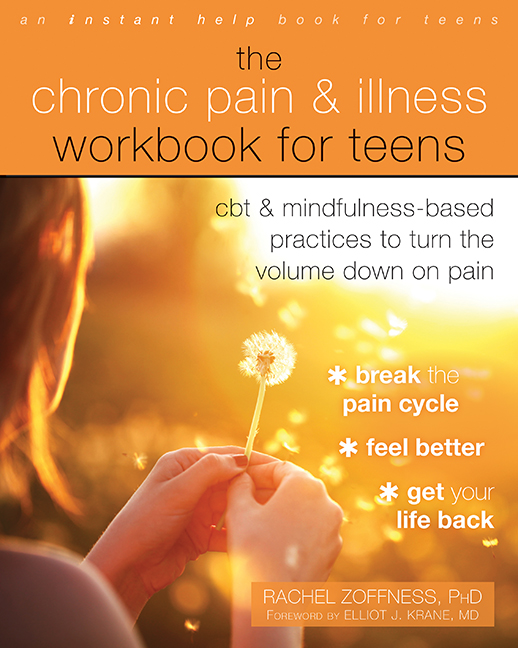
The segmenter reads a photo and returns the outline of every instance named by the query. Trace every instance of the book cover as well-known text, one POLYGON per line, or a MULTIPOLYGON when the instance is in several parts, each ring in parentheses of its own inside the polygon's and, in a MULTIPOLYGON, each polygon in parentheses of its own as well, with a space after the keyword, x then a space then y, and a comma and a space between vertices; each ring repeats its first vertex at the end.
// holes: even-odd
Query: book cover
MULTIPOLYGON (((305 646, 410 648, 514 646, 518 635, 518 511, 515 500, 517 315, 516 226, 516 8, 503 2, 349 2, 219 3, 59 2, 29 0, 0 9, 1 80, 0 174, 7 177, 80 177, 93 225, 95 256, 87 281, 87 300, 68 386, 50 424, 53 453, 81 512, 65 515, 35 481, 29 504, 22 505, 5 491, 0 504, 0 532, 56 545, 84 556, 163 453, 186 447, 241 446, 257 431, 254 449, 304 468, 320 480, 343 511, 342 548, 327 582, 254 582, 251 592, 252 627, 304 627, 305 646), (244 341, 261 332, 288 340, 298 356, 291 375, 279 386, 258 379, 264 401, 259 425, 253 420, 258 384, 240 372, 244 341)), ((230 645, 231 577, 226 554, 208 552, 148 602, 136 624, 147 647, 230 645)), ((303 561, 298 545, 285 560, 303 561)))

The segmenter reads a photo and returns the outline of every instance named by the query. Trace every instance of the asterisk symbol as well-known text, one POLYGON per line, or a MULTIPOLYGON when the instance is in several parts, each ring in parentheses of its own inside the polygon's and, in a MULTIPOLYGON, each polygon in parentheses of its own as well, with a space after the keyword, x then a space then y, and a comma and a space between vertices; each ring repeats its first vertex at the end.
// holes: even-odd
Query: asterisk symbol
POLYGON ((345 369, 340 369, 340 365, 336 365, 334 369, 327 370, 330 375, 328 379, 330 382, 334 382, 337 387, 341 382, 345 382, 346 380, 345 374, 347 373, 345 369))
POLYGON ((380 486, 381 493, 380 497, 387 500, 387 502, 391 502, 393 498, 397 498, 398 496, 397 491, 399 486, 395 485, 393 487, 391 482, 387 482, 386 486, 380 486))
POLYGON ((342 455, 344 452, 349 459, 353 453, 356 454, 357 450, 356 446, 358 445, 356 441, 352 441, 351 438, 347 438, 345 442, 341 441, 338 443, 341 447, 339 451, 342 455))

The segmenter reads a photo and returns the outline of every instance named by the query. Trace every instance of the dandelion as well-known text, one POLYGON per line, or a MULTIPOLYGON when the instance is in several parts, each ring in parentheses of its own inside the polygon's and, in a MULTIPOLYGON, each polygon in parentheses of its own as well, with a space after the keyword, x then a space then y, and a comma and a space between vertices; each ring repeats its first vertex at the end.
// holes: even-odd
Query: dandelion
POLYGON ((267 386, 277 385, 285 381, 290 375, 295 363, 296 353, 292 345, 282 336, 273 331, 269 333, 265 332, 254 334, 244 342, 243 347, 245 358, 239 364, 241 371, 247 376, 253 376, 260 382, 264 381, 267 386))
POLYGON ((285 381, 290 375, 295 363, 296 353, 292 345, 283 337, 273 331, 269 333, 265 331, 259 333, 255 333, 243 343, 243 347, 245 358, 239 364, 240 369, 246 376, 255 377, 260 384, 258 396, 250 429, 245 450, 246 457, 250 458, 255 437, 257 433, 260 416, 267 386, 277 385, 285 381))

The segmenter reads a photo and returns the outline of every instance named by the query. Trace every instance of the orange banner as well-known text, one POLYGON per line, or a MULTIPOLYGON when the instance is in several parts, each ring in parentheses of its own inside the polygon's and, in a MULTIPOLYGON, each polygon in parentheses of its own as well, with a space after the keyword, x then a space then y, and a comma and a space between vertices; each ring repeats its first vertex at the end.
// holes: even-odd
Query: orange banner
POLYGON ((187 6, 160 2, 148 6, 136 1, 107 4, 96 0, 75 3, 28 1, 22 5, 11 3, 1 9, 2 77, 0 174, 147 175, 427 175, 516 174, 516 86, 508 71, 515 58, 517 8, 509 2, 437 2, 425 9, 408 0, 388 7, 386 2, 318 2, 253 3, 241 8, 226 0, 215 5, 204 0, 187 6))
POLYGON ((449 583, 445 582, 398 582, 376 583, 368 582, 292 583, 252 583, 252 626, 259 626, 394 626, 404 627, 417 626, 421 627, 494 626, 494 583, 484 582, 449 583))

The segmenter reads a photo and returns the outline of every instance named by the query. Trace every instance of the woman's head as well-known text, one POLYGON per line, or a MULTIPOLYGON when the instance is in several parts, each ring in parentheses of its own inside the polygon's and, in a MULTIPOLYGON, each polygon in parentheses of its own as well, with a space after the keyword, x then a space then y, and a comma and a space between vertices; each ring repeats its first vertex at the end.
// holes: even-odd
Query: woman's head
POLYGON ((70 369, 73 347, 83 306, 85 277, 91 250, 89 223, 85 215, 80 181, 68 178, 0 178, 0 459, 3 470, 10 474, 10 487, 22 496, 27 482, 20 478, 20 468, 12 469, 17 455, 28 454, 46 488, 66 507, 71 505, 49 453, 43 416, 54 410, 59 402, 70 369))

